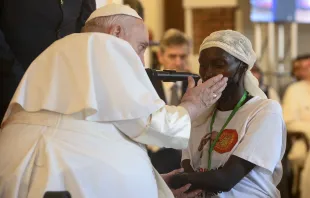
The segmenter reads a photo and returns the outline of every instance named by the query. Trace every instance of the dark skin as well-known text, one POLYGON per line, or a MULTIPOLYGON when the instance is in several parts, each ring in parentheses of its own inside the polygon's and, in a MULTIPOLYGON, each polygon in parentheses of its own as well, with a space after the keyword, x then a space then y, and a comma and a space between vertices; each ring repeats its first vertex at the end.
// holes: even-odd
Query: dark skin
MULTIPOLYGON (((244 77, 248 67, 246 64, 231 55, 220 48, 213 47, 203 50, 200 54, 199 60, 200 64, 200 75, 204 81, 219 74, 223 74, 224 76, 229 78, 227 86, 217 104, 217 109, 221 111, 226 111, 233 110, 243 95, 245 90, 244 83, 244 77)), ((256 166, 252 163, 233 155, 232 155, 221 169, 204 172, 194 172, 193 168, 191 167, 189 159, 182 161, 182 166, 186 172, 175 177, 171 186, 171 187, 175 187, 189 183, 192 184, 191 189, 201 189, 207 192, 218 192, 222 191, 225 192, 229 191, 256 166)), ((246 100, 246 102, 251 99, 250 95, 246 100)))

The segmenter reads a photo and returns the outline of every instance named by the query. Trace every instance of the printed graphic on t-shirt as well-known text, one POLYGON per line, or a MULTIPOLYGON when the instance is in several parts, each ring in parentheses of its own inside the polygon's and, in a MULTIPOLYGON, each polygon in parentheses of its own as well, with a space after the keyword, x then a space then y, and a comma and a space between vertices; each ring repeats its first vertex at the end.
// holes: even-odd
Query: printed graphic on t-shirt
MULTIPOLYGON (((232 129, 225 129, 219 137, 219 138, 214 148, 215 151, 221 154, 231 151, 237 142, 238 140, 238 134, 236 130, 232 129)), ((202 152, 204 148, 208 141, 214 142, 216 138, 218 133, 218 132, 213 131, 212 133, 209 133, 202 137, 202 138, 199 145, 198 150, 201 154, 200 157, 202 157, 202 152)))
POLYGON ((229 129, 225 129, 221 135, 220 136, 218 141, 215 145, 214 150, 217 152, 222 154, 227 152, 231 151, 237 142, 238 140, 238 134, 236 130, 229 129))

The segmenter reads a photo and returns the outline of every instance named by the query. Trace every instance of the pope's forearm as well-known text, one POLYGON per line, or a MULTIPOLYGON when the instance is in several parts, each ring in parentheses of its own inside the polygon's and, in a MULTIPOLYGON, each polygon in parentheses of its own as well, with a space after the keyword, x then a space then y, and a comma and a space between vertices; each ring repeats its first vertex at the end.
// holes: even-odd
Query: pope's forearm
POLYGON ((148 123, 143 132, 138 136, 132 139, 138 142, 152 145, 160 147, 172 148, 177 149, 183 149, 187 147, 190 135, 191 123, 190 118, 187 112, 183 107, 169 106, 165 106, 165 107, 151 115, 151 118, 148 123))

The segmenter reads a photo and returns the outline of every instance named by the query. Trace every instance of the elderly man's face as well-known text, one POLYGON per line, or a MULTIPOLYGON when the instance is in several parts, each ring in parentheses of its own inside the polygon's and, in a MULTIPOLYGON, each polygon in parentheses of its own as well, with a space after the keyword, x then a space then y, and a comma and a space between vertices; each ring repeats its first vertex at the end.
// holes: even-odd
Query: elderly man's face
POLYGON ((189 70, 188 65, 188 58, 190 51, 189 46, 186 44, 182 45, 175 45, 166 47, 163 51, 161 49, 158 53, 158 58, 160 63, 164 68, 164 69, 181 71, 185 71, 189 70))
POLYGON ((122 39, 123 39, 130 43, 130 44, 136 52, 140 58, 143 64, 144 64, 144 55, 145 51, 149 44, 148 30, 142 20, 138 19, 133 19, 134 21, 133 23, 127 24, 127 26, 126 28, 128 32, 126 33, 122 39))

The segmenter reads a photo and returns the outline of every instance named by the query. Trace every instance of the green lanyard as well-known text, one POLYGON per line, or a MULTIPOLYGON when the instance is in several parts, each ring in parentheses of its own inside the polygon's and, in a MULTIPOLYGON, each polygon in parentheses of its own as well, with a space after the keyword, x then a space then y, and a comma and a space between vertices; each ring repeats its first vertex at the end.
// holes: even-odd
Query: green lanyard
MULTIPOLYGON (((210 144, 208 160, 208 169, 209 171, 211 167, 212 157, 212 151, 213 151, 216 144, 219 138, 224 130, 235 114, 240 108, 244 103, 248 95, 249 94, 245 91, 242 97, 234 108, 232 112, 231 113, 223 126, 220 131, 217 135, 215 139, 216 140, 211 143, 211 138, 210 140, 210 144)), ((212 119, 210 125, 210 133, 212 133, 214 121, 215 121, 216 113, 217 111, 215 110, 213 114, 212 119)))

